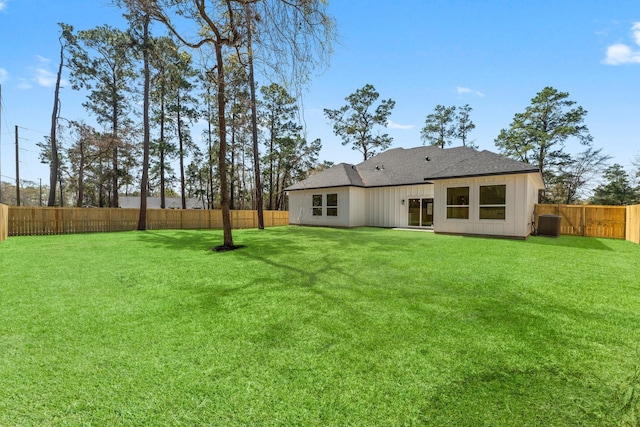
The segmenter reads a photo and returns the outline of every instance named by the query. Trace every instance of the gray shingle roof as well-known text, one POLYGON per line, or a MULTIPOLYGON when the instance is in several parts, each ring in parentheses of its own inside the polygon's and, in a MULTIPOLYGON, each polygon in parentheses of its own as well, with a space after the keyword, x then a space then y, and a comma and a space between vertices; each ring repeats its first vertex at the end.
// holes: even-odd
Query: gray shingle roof
POLYGON ((424 177, 424 179, 437 179, 463 177, 482 176, 521 173, 538 173, 539 169, 533 165, 511 159, 501 155, 485 150, 483 150, 454 164, 424 177))
POLYGON ((286 190, 290 190, 312 188, 338 187, 347 186, 351 186, 366 187, 356 169, 356 166, 343 163, 341 163, 318 173, 310 176, 306 179, 295 184, 287 188, 286 190))
POLYGON ((479 151, 464 147, 444 149, 432 146, 423 146, 409 149, 397 148, 389 150, 356 165, 339 164, 316 174, 287 188, 286 191, 346 186, 369 187, 378 187, 420 184, 430 180, 464 177, 520 173, 535 173, 539 170, 532 165, 517 161, 489 151, 479 151))

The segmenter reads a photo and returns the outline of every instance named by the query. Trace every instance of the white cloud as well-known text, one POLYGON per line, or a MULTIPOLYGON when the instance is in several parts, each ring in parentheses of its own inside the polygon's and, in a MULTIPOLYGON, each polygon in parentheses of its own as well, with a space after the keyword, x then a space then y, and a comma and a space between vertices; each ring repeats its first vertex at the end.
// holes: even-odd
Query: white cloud
POLYGON ((456 91, 459 95, 470 94, 474 94, 480 97, 485 97, 484 93, 480 92, 480 91, 465 87, 458 86, 457 88, 456 86, 456 91))
POLYGON ((1 68, 0 69, 0 84, 4 83, 8 78, 8 73, 5 69, 1 68))
POLYGON ((622 43, 613 44, 608 47, 605 59, 602 62, 609 65, 614 65, 633 64, 640 63, 640 22, 635 22, 631 28, 633 40, 635 44, 638 48, 622 43))
POLYGON ((7 6, 8 0, 0 0, 0 11, 1 11, 5 10, 7 6))
POLYGON ((610 65, 620 65, 625 64, 640 63, 640 51, 635 51, 630 47, 624 44, 615 44, 607 47, 607 54, 604 63, 610 65))
POLYGON ((635 43, 640 46, 640 22, 636 22, 632 27, 633 36, 635 40, 635 43))
POLYGON ((35 68, 33 71, 34 75, 34 79, 40 86, 47 87, 53 87, 56 82, 56 76, 49 71, 43 68, 35 68))
POLYGON ((44 65, 50 63, 50 59, 44 57, 39 55, 35 55, 39 62, 44 65))
POLYGON ((29 81, 27 79, 21 78, 17 86, 20 89, 24 90, 28 90, 32 88, 33 87, 29 81))
MULTIPOLYGON (((36 58, 39 64, 28 68, 31 77, 28 79, 22 79, 18 86, 22 89, 31 89, 34 84, 43 87, 50 88, 55 86, 56 82, 56 75, 49 70, 49 66, 50 60, 37 54, 36 58)), ((66 86, 66 81, 61 81, 61 86, 66 86)))
POLYGON ((404 125, 396 123, 390 120, 389 119, 387 127, 390 129, 409 130, 414 128, 416 126, 412 125, 404 125))

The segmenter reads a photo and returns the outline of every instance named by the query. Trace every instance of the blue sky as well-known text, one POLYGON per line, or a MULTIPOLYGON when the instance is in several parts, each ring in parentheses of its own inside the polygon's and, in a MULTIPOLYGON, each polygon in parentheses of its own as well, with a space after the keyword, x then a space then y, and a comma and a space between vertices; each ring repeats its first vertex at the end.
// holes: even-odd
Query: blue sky
MULTIPOLYGON (((332 0, 329 9, 337 23, 339 38, 330 66, 313 79, 304 101, 308 139, 322 138, 321 159, 336 162, 359 163, 362 154, 343 146, 322 113, 323 108, 337 108, 345 104, 345 97, 368 83, 374 85, 382 98, 396 100, 388 132, 394 138, 393 147, 412 147, 421 145, 420 134, 425 118, 438 105, 470 105, 476 128, 470 136, 483 149, 497 151, 493 141, 501 129, 508 127, 515 113, 522 112, 536 94, 547 85, 570 94, 570 98, 587 110, 586 123, 594 138, 594 146, 603 148, 617 162, 631 170, 631 160, 640 154, 640 5, 637 1, 554 0, 517 1, 407 0, 332 0)), ((2 87, 2 107, 0 152, 3 180, 15 179, 14 125, 20 126, 20 179, 47 181, 48 169, 39 163, 37 144, 49 130, 53 95, 53 87, 59 52, 59 21, 70 24, 79 30, 103 24, 123 26, 120 12, 106 1, 67 0, 60 2, 37 0, 0 0, 0 83, 2 87)), ((66 87, 62 93, 62 115, 67 118, 93 120, 82 110, 83 95, 66 87)), ((577 153, 581 148, 570 143, 566 151, 577 153)))

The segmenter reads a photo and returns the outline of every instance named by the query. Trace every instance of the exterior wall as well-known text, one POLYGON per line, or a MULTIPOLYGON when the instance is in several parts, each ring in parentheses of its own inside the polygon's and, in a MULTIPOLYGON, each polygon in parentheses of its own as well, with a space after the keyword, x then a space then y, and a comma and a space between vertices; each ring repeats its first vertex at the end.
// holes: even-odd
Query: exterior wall
POLYGON ((420 184, 420 185, 372 188, 367 189, 366 198, 366 224, 370 226, 385 227, 408 227, 408 198, 434 198, 434 184, 420 184))
POLYGON ((531 233, 534 209, 542 183, 534 174, 515 174, 510 175, 464 178, 435 181, 435 184, 423 184, 407 186, 371 188, 345 187, 311 190, 290 191, 289 196, 289 224, 340 227, 370 226, 383 227, 408 227, 409 198, 434 198, 434 231, 444 233, 490 235, 525 238, 531 233), (506 185, 505 220, 479 220, 479 186, 484 185, 502 185, 506 185), (446 219, 447 187, 469 187, 469 219, 446 219), (326 216, 326 194, 338 194, 338 215, 334 217, 326 216), (313 195, 319 194, 323 197, 323 215, 313 216, 313 195))
POLYGON ((368 225, 366 221, 366 197, 367 189, 355 187, 350 187, 349 190, 348 204, 349 214, 349 227, 363 226, 368 225))
POLYGON ((535 225, 535 207, 539 202, 539 190, 544 189, 544 184, 539 176, 535 177, 535 176, 531 174, 527 176, 528 182, 528 196, 526 205, 522 214, 528 219, 527 225, 527 236, 531 233, 533 228, 535 225), (539 178, 537 180, 533 178, 539 178))
POLYGON ((436 215, 434 222, 434 231, 444 233, 490 235, 526 238, 531 232, 531 224, 538 186, 530 174, 516 174, 514 175, 491 176, 472 178, 465 178, 436 181, 435 186, 434 211, 436 215), (479 220, 479 186, 484 185, 502 185, 506 185, 506 207, 504 220, 479 220), (469 186, 469 219, 447 219, 446 214, 447 187, 465 187, 469 186))
POLYGON ((385 227, 406 227, 408 223, 408 198, 434 198, 434 184, 420 184, 422 185, 392 187, 372 188, 346 187, 312 190, 301 190, 289 192, 289 224, 302 225, 328 226, 343 227, 370 226, 385 227), (338 217, 326 217, 326 194, 338 194, 338 217), (313 216, 313 195, 321 194, 323 198, 323 216, 313 216))
MULTIPOLYGON (((350 195, 352 190, 362 190, 349 187, 339 187, 311 190, 298 190, 289 192, 289 223, 296 225, 308 225, 338 227, 347 227, 364 224, 351 225, 352 220, 350 195), (338 201, 337 212, 337 216, 327 216, 326 194, 337 194, 338 201), (313 195, 322 195, 323 204, 322 209, 322 216, 313 216, 313 195)), ((359 197, 355 197, 353 203, 357 211, 359 197)), ((358 216, 356 211, 353 216, 355 222, 358 216)))

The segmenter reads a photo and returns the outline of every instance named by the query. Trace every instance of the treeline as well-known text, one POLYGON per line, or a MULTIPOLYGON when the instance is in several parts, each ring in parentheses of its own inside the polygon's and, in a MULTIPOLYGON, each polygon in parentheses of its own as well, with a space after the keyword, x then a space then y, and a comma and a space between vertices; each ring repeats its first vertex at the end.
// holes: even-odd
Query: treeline
MULTIPOLYGON (((547 203, 559 203, 564 204, 587 203, 613 205, 626 205, 640 203, 640 156, 634 160, 635 171, 627 171, 619 164, 609 164, 611 157, 600 148, 596 148, 585 121, 587 111, 570 99, 568 93, 559 91, 552 87, 546 87, 531 99, 531 104, 521 113, 516 113, 509 127, 501 130, 494 142, 499 152, 508 157, 537 166, 540 170, 546 186, 542 202, 547 203), (576 141, 582 150, 577 153, 570 153, 565 146, 570 141, 576 141)), ((333 123, 333 132, 342 139, 343 145, 351 145, 353 149, 362 153, 364 161, 391 146, 392 139, 387 133, 375 132, 375 128, 386 127, 395 102, 390 99, 378 101, 379 94, 372 85, 368 84, 345 98, 348 103, 337 109, 324 109, 325 116, 333 123)), ((472 108, 468 104, 461 106, 447 106, 439 104, 426 117, 421 133, 423 143, 445 148, 459 141, 462 146, 477 149, 477 144, 469 137, 475 126, 471 116, 472 108)))
MULTIPOLYGON (((51 164, 47 205, 118 207, 120 194, 164 197, 175 196, 197 199, 208 209, 287 209, 284 188, 331 164, 318 159, 322 141, 307 138, 300 116, 299 103, 301 88, 309 81, 311 71, 325 64, 335 34, 323 0, 225 0, 200 8, 187 1, 112 0, 124 10, 128 28, 120 29, 106 25, 76 32, 72 25, 60 24, 60 57, 50 135, 42 145, 41 161, 51 164), (64 116, 59 109, 61 76, 66 68, 71 86, 88 94, 82 106, 95 121, 64 116), (257 87, 253 64, 260 69, 259 75, 268 83, 257 87), (187 40, 182 25, 188 26, 195 39, 187 40), (181 20, 180 32, 173 20, 181 20)), ((611 157, 596 147, 585 123, 586 111, 569 99, 568 94, 547 86, 533 98, 523 113, 517 113, 509 127, 502 130, 494 142, 501 154, 539 166, 547 185, 544 201, 570 204, 589 200, 602 203, 636 203, 640 198, 636 175, 608 162, 611 157), (566 152, 566 141, 577 140, 585 149, 577 154, 566 152)), ((325 116, 333 123, 334 133, 363 154, 364 160, 389 147, 393 138, 373 128, 386 126, 395 102, 390 99, 379 101, 374 87, 368 84, 345 98, 349 103, 337 109, 324 109, 325 116)), ((426 118, 421 134, 423 142, 445 148, 458 139, 464 147, 478 148, 470 134, 476 126, 471 119, 472 107, 438 105, 426 118)), ((1 193, 6 202, 11 192, 1 193)))
POLYGON ((76 32, 71 25, 61 23, 60 54, 49 139, 42 146, 42 159, 50 164, 48 207, 65 204, 55 189, 65 185, 74 192, 74 204, 117 207, 122 189, 138 187, 141 199, 138 230, 146 230, 146 201, 148 195, 158 194, 163 202, 167 193, 174 190, 180 194, 184 209, 187 196, 197 197, 209 208, 218 207, 222 210, 223 244, 215 250, 234 250, 231 228, 230 209, 236 206, 258 207, 258 228, 263 228, 263 196, 267 195, 270 208, 284 208, 283 188, 318 166, 319 140, 307 141, 297 119, 297 103, 288 101, 297 98, 313 72, 325 66, 335 36, 333 19, 326 13, 327 3, 322 0, 222 0, 214 2, 183 0, 112 0, 123 12, 128 28, 120 29, 107 25, 76 32), (96 119, 99 129, 78 118, 63 118, 59 111, 62 74, 66 66, 73 89, 84 89, 88 94, 83 106, 96 119), (256 71, 267 82, 262 103, 257 100, 256 71), (204 124, 201 135, 192 135, 195 123, 204 124), (259 157, 260 146, 269 143, 265 156, 259 157), (269 93, 274 93, 274 103, 267 106, 269 93))
MULTIPOLYGON (((74 32, 71 26, 63 25, 61 43, 73 88, 87 90, 88 96, 83 105, 89 114, 96 118, 99 128, 81 119, 60 119, 57 134, 58 167, 57 184, 64 190, 56 191, 55 205, 117 207, 119 194, 140 195, 139 180, 142 157, 140 111, 140 52, 128 32, 105 25, 94 29, 74 32)), ((207 208, 218 208, 220 189, 218 169, 219 138, 216 123, 217 94, 212 79, 206 74, 211 67, 206 58, 197 64, 191 52, 180 47, 170 36, 152 38, 150 112, 153 135, 150 143, 148 196, 167 197, 199 198, 207 208), (197 122, 202 132, 196 135, 192 132, 197 122)), ((274 83, 260 88, 257 113, 261 153, 259 159, 266 209, 286 209, 284 188, 324 165, 319 162, 320 140, 306 140, 300 120, 298 103, 280 84, 274 83)), ((227 93, 227 149, 229 200, 231 209, 256 209, 256 193, 251 132, 251 108, 247 71, 236 54, 226 57, 227 93)), ((51 141, 49 136, 46 142, 41 144, 43 161, 52 163, 51 141)))
MULTIPOLYGON (((532 100, 523 113, 516 113, 509 127, 501 130, 494 142, 499 152, 508 157, 535 165, 540 168, 546 187, 542 202, 547 203, 574 204, 585 203, 608 205, 628 205, 640 203, 640 158, 635 159, 635 171, 627 171, 619 164, 610 164, 611 157, 600 148, 596 148, 586 123, 587 111, 570 99, 568 93, 559 91, 552 87, 544 87, 532 100), (581 149, 578 153, 572 153, 566 148, 569 141, 577 142, 581 149)), ((427 116, 421 134, 424 142, 443 148, 452 144, 455 139, 460 140, 462 146, 477 148, 476 142, 467 138, 475 126, 470 117, 472 109, 468 104, 461 107, 437 105, 432 113, 427 116)))

